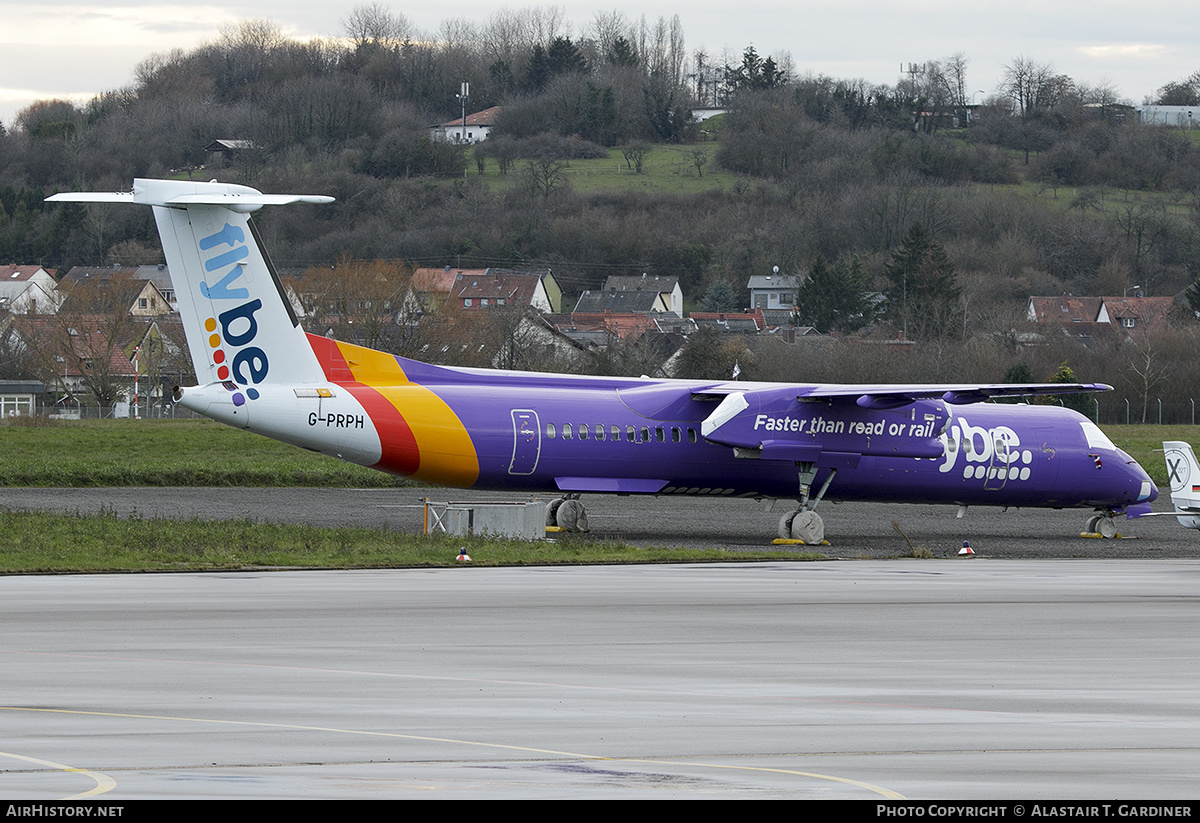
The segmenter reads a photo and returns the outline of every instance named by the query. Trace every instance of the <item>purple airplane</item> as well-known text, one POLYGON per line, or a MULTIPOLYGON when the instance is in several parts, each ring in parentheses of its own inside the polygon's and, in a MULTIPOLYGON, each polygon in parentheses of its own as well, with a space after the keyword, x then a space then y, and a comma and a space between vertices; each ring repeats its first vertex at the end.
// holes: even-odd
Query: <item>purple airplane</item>
POLYGON ((822 543, 825 527, 814 509, 822 499, 1092 509, 1087 531, 1115 535, 1114 516, 1146 513, 1158 492, 1145 471, 1085 417, 1060 407, 986 403, 991 399, 1109 390, 1102 384, 823 385, 593 377, 433 366, 303 332, 247 214, 265 205, 332 202, 332 197, 265 194, 239 185, 138 179, 129 193, 59 193, 51 201, 139 203, 153 207, 199 385, 176 390, 179 404, 214 419, 333 456, 435 485, 563 495, 551 504, 549 518, 562 528, 587 528, 579 496, 586 493, 642 494, 794 499, 798 505, 778 525, 781 540, 822 543))

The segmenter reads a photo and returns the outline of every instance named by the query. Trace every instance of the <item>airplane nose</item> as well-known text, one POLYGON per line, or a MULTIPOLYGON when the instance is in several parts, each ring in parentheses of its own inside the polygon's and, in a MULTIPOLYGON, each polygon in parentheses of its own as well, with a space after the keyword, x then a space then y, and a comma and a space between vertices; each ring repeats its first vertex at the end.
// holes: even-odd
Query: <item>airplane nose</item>
POLYGON ((1152 502, 1157 499, 1158 495, 1158 491, 1156 485, 1151 481, 1149 494, 1147 498, 1147 502, 1152 502))
POLYGON ((1130 496, 1140 503, 1149 503, 1154 501, 1158 495, 1157 486, 1140 464, 1124 451, 1117 451, 1128 468, 1129 476, 1130 496))

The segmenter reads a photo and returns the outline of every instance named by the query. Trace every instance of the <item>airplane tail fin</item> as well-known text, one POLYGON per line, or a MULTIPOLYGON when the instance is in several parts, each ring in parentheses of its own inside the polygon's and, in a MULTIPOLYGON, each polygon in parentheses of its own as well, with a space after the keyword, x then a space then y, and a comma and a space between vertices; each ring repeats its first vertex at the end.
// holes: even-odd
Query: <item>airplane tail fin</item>
POLYGON ((1187 528, 1200 529, 1200 466, 1190 443, 1179 441, 1163 441, 1163 448, 1171 489, 1171 499, 1181 525, 1187 528))
POLYGON ((234 184, 137 179, 130 193, 64 193, 51 196, 50 201, 97 203, 128 203, 152 206, 199 385, 228 380, 249 388, 264 383, 310 383, 324 380, 324 372, 294 312, 248 214, 265 205, 333 202, 331 197, 308 195, 265 195, 254 189, 234 184))

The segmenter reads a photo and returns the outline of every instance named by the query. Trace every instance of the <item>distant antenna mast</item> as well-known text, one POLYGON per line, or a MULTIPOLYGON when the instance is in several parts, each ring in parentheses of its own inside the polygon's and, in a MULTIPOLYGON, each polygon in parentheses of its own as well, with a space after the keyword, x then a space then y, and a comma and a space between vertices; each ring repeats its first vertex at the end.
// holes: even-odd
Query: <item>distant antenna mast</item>
POLYGON ((462 109, 462 125, 461 142, 467 142, 467 125, 466 121, 467 117, 467 103, 469 96, 469 82, 462 82, 460 93, 457 95, 461 101, 462 109))

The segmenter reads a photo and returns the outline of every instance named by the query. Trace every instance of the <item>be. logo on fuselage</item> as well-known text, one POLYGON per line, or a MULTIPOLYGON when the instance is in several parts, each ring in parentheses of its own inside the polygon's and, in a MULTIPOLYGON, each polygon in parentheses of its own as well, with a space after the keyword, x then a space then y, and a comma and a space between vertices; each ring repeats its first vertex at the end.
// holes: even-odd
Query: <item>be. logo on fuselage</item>
POLYGON ((1027 480, 1030 476, 1033 457, 1031 450, 1020 448, 1020 438, 1012 428, 1005 426, 985 428, 972 425, 959 413, 955 422, 942 437, 945 448, 945 462, 938 467, 940 472, 947 473, 954 469, 961 458, 965 464, 962 471, 964 479, 981 478, 1007 480, 1027 480))
MULTIPOLYGON (((202 252, 218 251, 204 261, 204 269, 216 279, 210 284, 207 279, 199 283, 200 293, 211 301, 245 301, 204 320, 211 362, 216 369, 216 377, 223 381, 232 379, 235 383, 243 385, 259 384, 266 378, 269 368, 268 357, 261 347, 251 345, 259 331, 255 313, 263 307, 260 299, 250 299, 250 290, 240 283, 245 269, 244 262, 250 253, 243 228, 226 223, 220 231, 200 239, 197 244, 202 252), (236 350, 231 357, 227 349, 236 350)), ((251 400, 258 397, 258 390, 251 388, 246 393, 251 400)), ((234 402, 240 406, 239 395, 235 393, 234 402)))

